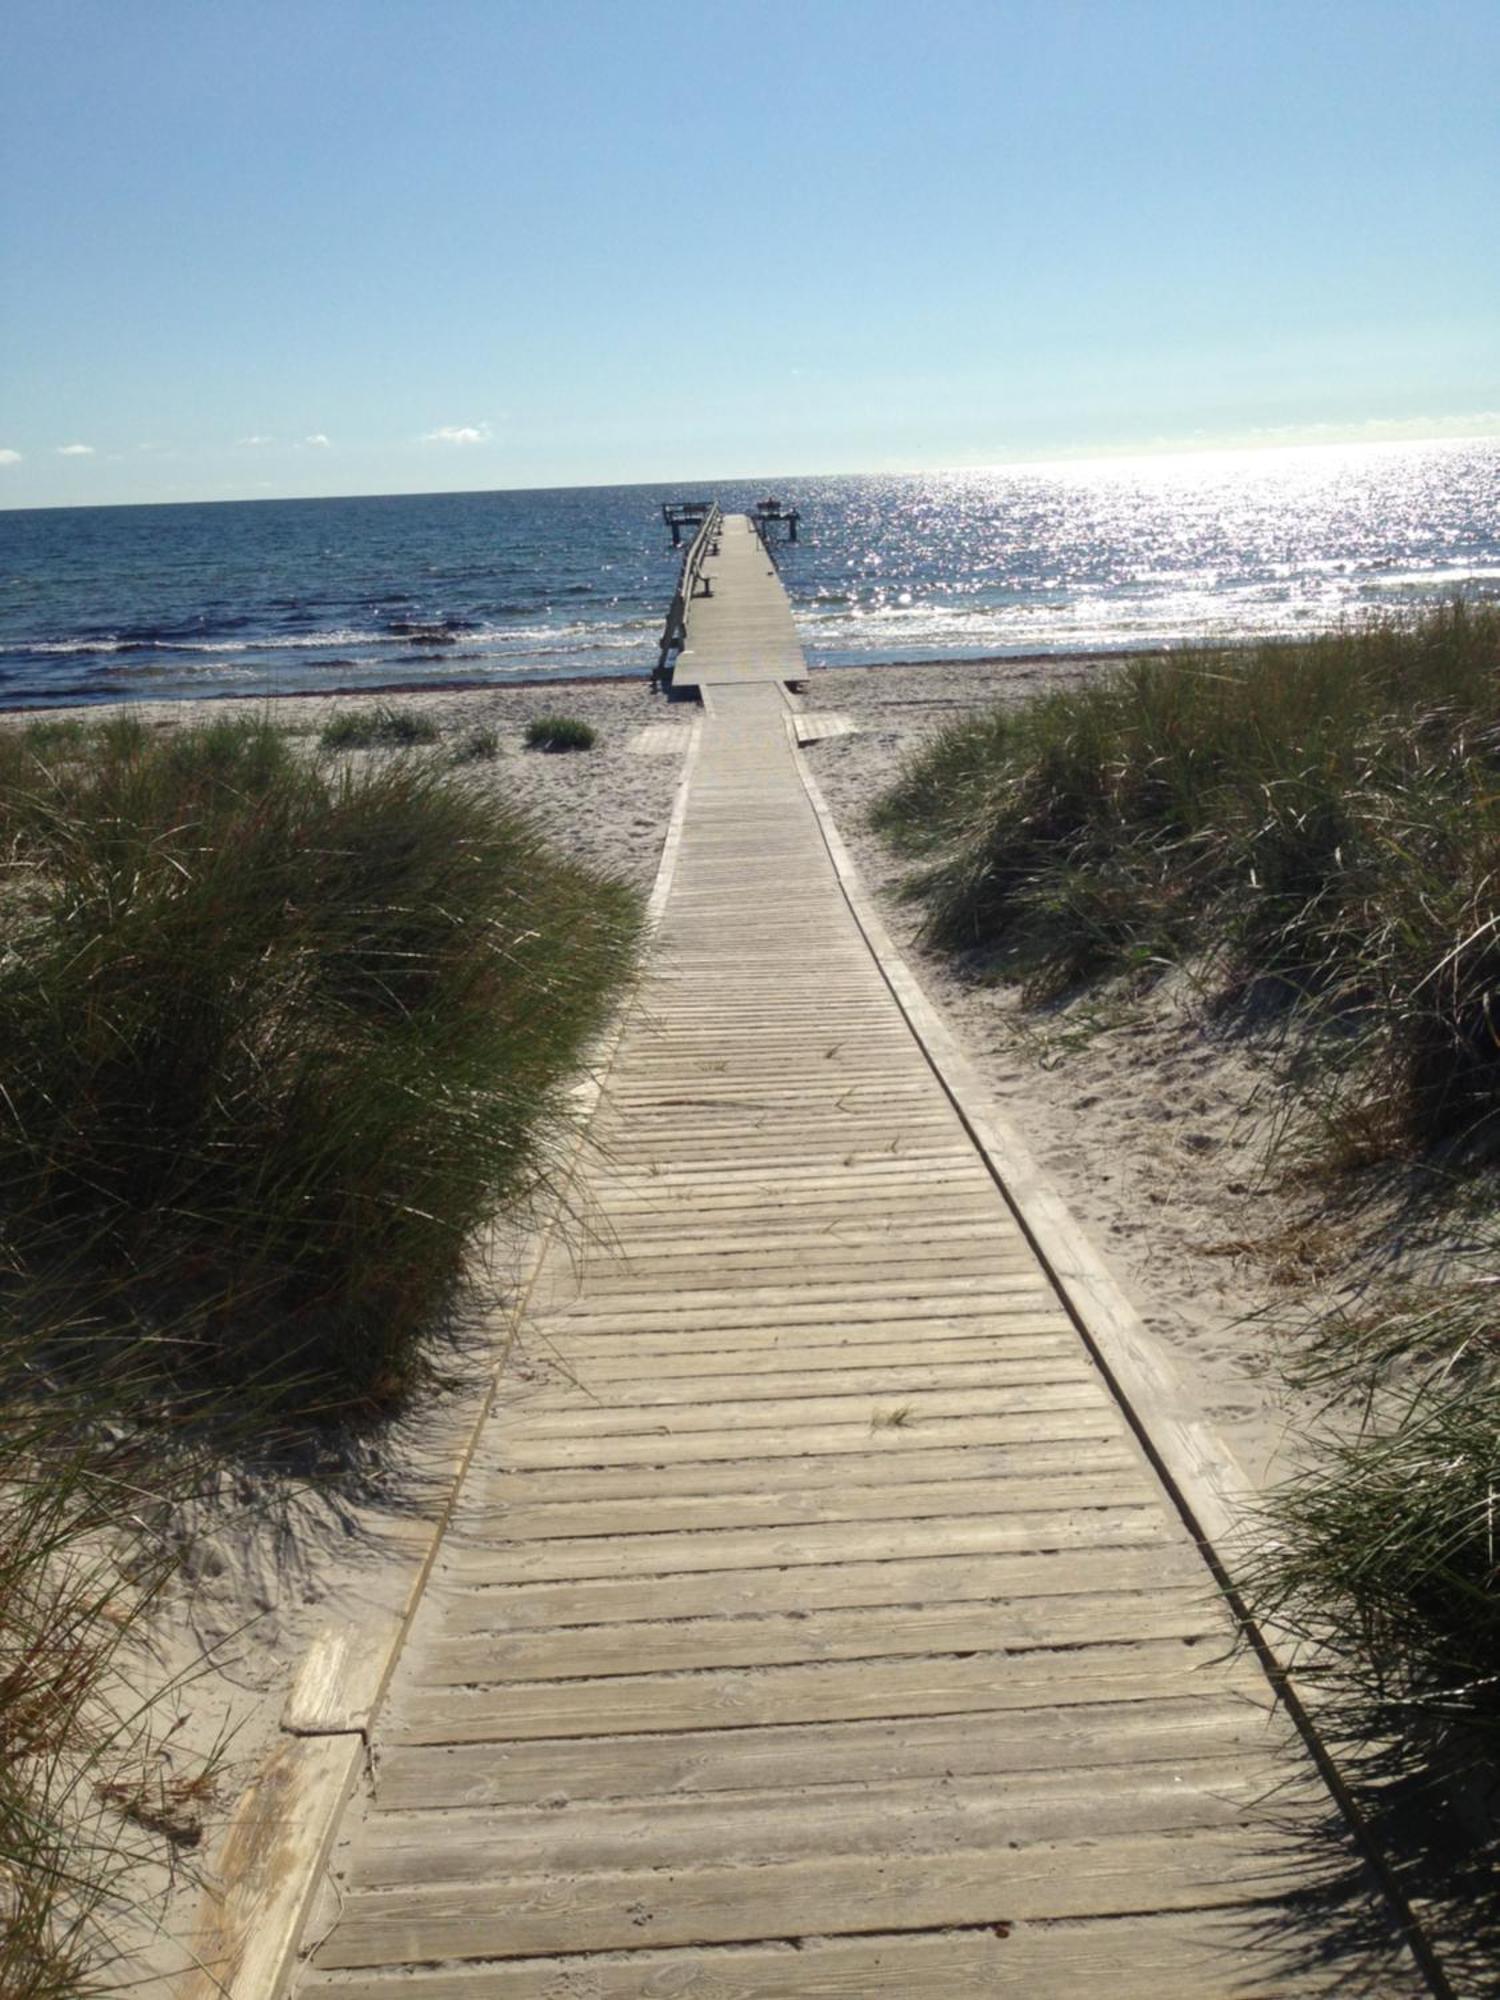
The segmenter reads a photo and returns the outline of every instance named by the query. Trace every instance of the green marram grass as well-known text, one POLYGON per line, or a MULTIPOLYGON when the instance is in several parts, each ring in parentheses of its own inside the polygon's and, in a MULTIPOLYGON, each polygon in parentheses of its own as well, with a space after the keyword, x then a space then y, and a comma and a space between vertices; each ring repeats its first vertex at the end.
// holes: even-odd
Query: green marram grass
POLYGON ((945 950, 976 952, 1039 998, 1094 978, 1191 958, 1230 992, 1256 989, 1312 1029, 1332 1025, 1344 1059, 1321 1070, 1325 1109, 1391 1151, 1449 1141, 1491 1149, 1500 1128, 1500 608, 1458 601, 1409 620, 1366 623, 1311 640, 1134 660, 1095 682, 951 726, 914 760, 875 808, 874 823, 922 866, 912 890, 926 904, 928 939, 945 950))
POLYGON ((483 761, 495 758, 500 753, 500 737, 494 728, 486 726, 477 726, 466 732, 454 751, 454 762, 459 763, 483 761))
POLYGON ((1500 1549, 1497 1545, 1496 1499, 1500 1489, 1500 1317, 1491 1283, 1482 1280, 1420 1293, 1368 1317, 1332 1314, 1303 1342, 1294 1374, 1302 1385, 1330 1397, 1338 1411, 1303 1467, 1270 1496, 1265 1508, 1263 1548, 1242 1579, 1259 1608, 1308 1644, 1304 1672, 1329 1686, 1351 1731, 1370 1739, 1396 1737, 1462 1761, 1479 1749, 1493 1762, 1500 1757, 1500 1549))
POLYGON ((563 752, 589 750, 596 744, 596 733, 592 726, 578 718, 561 715, 549 715, 533 719, 526 727, 525 738, 526 747, 546 752, 563 752))
MULTIPOLYGON (((112 1991, 115 1902, 135 1865, 154 1845, 129 1812, 154 1768, 152 1706, 129 1694, 123 1662, 133 1622, 143 1614, 169 1569, 163 1544, 146 1533, 122 1534, 121 1523, 139 1523, 144 1506, 159 1505, 182 1466, 168 1471, 125 1434, 116 1397, 106 1422, 102 1409, 49 1376, 39 1344, 18 1342, 8 1333, 0 1359, 0 1795, 0 1991, 10 2000, 76 2000, 112 1991)), ((178 1774, 174 1847, 193 1844, 193 1808, 213 1783, 212 1770, 178 1774)), ((163 1811, 169 1806, 164 1778, 158 1779, 163 1811)))
POLYGON ((373 708, 347 710, 335 716, 322 730, 320 740, 322 748, 332 751, 359 749, 407 749, 433 744, 439 740, 440 730, 435 720, 416 711, 381 704, 373 708))
POLYGON ((8 856, 6 947, 0 966, 0 1039, 7 1050, 6 1115, 0 1122, 0 1226, 8 1266, 135 1339, 160 1319, 174 1328, 162 1365, 242 1381, 298 1382, 297 1400, 379 1406, 398 1400, 418 1370, 425 1336, 456 1299, 472 1235, 498 1204, 525 1195, 542 1169, 563 1083, 631 966, 638 916, 633 894, 551 853, 530 825, 457 777, 405 759, 334 774, 296 759, 272 726, 232 721, 154 736, 128 721, 104 726, 84 755, 6 735, 0 777, 0 839, 8 856))

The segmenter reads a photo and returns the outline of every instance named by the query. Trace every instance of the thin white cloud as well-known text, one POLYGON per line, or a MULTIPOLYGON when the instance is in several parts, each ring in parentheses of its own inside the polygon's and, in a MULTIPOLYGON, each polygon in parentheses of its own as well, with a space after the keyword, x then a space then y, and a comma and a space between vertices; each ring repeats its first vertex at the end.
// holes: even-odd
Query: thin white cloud
POLYGON ((1489 432, 1500 426, 1500 412, 1485 410, 1454 415, 1395 418, 1373 417, 1345 422, 1325 421, 1254 427, 1248 435, 1257 441, 1265 440, 1275 443, 1364 441, 1419 442, 1464 438, 1489 432))
POLYGON ((85 443, 76 442, 57 447, 58 455, 73 457, 94 455, 94 447, 85 443))
POLYGON ((326 434, 320 433, 307 435, 304 440, 306 446, 318 448, 329 448, 330 440, 326 434))
POLYGON ((253 447, 261 447, 270 445, 275 441, 269 435, 253 434, 242 438, 237 441, 240 446, 253 447))
POLYGON ((486 421, 477 425, 445 425, 423 435, 422 441, 461 446, 474 445, 489 441, 492 435, 491 425, 486 421))
POLYGON ((12 465, 22 462, 23 453, 11 448, 0 448, 0 465, 12 465))

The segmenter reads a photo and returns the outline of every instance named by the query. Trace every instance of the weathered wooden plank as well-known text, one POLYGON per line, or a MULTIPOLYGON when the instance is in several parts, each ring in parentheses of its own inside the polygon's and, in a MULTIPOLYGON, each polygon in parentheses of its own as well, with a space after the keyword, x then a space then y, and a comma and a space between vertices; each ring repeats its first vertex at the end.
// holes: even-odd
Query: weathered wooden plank
POLYGON ((818 1790, 906 1779, 942 1780, 953 1775, 987 1775, 1006 1782, 1019 1773, 1078 1771, 1121 1762, 1144 1772, 1162 1762, 1287 1751, 1296 1735, 1283 1713, 1252 1689, 1231 1696, 1195 1694, 1115 1702, 880 1720, 585 1738, 433 1745, 390 1744, 382 1753, 376 1811, 597 1800, 731 1792, 818 1790))
POLYGON ((347 1796, 363 1761, 364 1739, 354 1734, 284 1737, 243 1795, 215 1857, 215 1872, 190 1949, 194 1969, 178 1984, 175 2000, 265 2000, 281 1992, 347 1796))
MULTIPOLYGON (((1042 1319, 1042 1330, 1002 1335, 990 1330, 948 1340, 923 1338, 919 1322, 904 1339, 857 1342, 844 1338, 820 1346, 778 1335, 745 1345, 721 1339, 712 1349, 686 1344, 693 1336, 668 1337, 666 1346, 650 1342, 640 1346, 626 1335, 589 1343, 570 1341, 565 1351, 542 1340, 517 1342, 516 1357, 547 1371, 548 1364, 564 1360, 586 1393, 599 1393, 600 1384, 630 1385, 633 1399, 672 1400, 692 1394, 695 1383, 710 1391, 731 1383, 744 1394, 782 1391, 788 1381, 823 1376, 883 1388, 891 1383, 873 1379, 906 1373, 952 1380, 957 1371, 1030 1365, 1059 1356, 1077 1357, 1077 1338, 1065 1321, 1042 1319)), ((937 1379, 917 1386, 939 1386, 937 1379)))
POLYGON ((461 1535, 450 1536, 445 1553, 445 1574, 500 1585, 534 1580, 679 1576, 703 1570, 778 1568, 869 1560, 891 1561, 939 1553, 946 1555, 1097 1546, 1136 1546, 1169 1538, 1174 1528, 1154 1495, 1134 1505, 1097 1504, 1028 1512, 844 1521, 662 1533, 512 1541, 500 1529, 488 1539, 467 1523, 461 1535))
POLYGON ((1373 1939, 1349 1940, 1319 1963, 1296 1926, 1273 1932, 1260 1910, 1200 1910, 1066 1922, 1010 1922, 949 1931, 672 1950, 640 1949, 624 1954, 502 1962, 452 1969, 399 1968, 390 1975, 338 1975, 336 1984, 314 1977, 309 1989, 343 2000, 638 2000, 836 2000, 1088 2000, 1300 2000, 1355 1993, 1399 2000, 1425 1991, 1399 1953, 1373 1939))
POLYGON ((865 1253, 830 1242, 818 1249, 796 1245, 741 1254, 722 1250, 710 1256, 656 1259, 647 1251, 602 1250, 581 1256, 568 1272, 565 1290, 575 1296, 581 1289, 602 1306, 614 1299, 671 1296, 689 1301, 706 1293, 721 1304, 731 1288, 750 1300, 768 1295, 773 1303, 791 1287, 797 1291, 879 1283, 888 1272, 891 1290, 909 1295, 930 1276, 950 1285, 961 1277, 980 1282, 992 1277, 1034 1272, 1034 1265, 1024 1245, 995 1242, 963 1251, 902 1254, 899 1250, 865 1253))
POLYGON ((915 1328, 970 1323, 995 1324, 1057 1313, 1055 1294, 1033 1273, 995 1280, 986 1290, 963 1298, 926 1298, 822 1299, 813 1303, 761 1307, 751 1303, 708 1309, 678 1308, 671 1296, 649 1304, 613 1304, 596 1310, 587 1299, 536 1315, 533 1321, 549 1340, 570 1342, 631 1333, 733 1333, 760 1328, 787 1334, 808 1328, 837 1336, 843 1329, 869 1329, 883 1324, 915 1328))
POLYGON ((546 1508, 625 1501, 646 1506, 682 1499, 765 1492, 777 1499, 801 1495, 815 1509, 821 1493, 861 1490, 869 1483, 978 1482, 986 1487, 1072 1469, 1084 1476, 1113 1469, 1139 1471, 1139 1453, 1119 1434, 1051 1441, 1028 1438, 1002 1445, 925 1449, 888 1427, 871 1435, 867 1452, 765 1461, 761 1456, 660 1465, 499 1471, 494 1446, 478 1461, 472 1490, 474 1506, 520 1503, 546 1508))
POLYGON ((565 1880, 525 1878, 445 1889, 374 1891, 349 1895, 338 1927, 314 1955, 323 1968, 485 1957, 521 1957, 562 1950, 628 1949, 648 1938, 657 1946, 969 1925, 1267 1903, 1307 1891, 1332 1872, 1287 1834, 1241 1828, 1113 1839, 1061 1841, 996 1852, 949 1851, 938 1868, 929 1856, 831 1857, 743 1868, 642 1869, 582 1875, 565 1880))
POLYGON ((1139 1700, 1251 1690, 1260 1678, 1258 1665, 1224 1655, 1226 1641, 1198 1646, 1189 1640, 1135 1642, 1074 1649, 819 1664, 673 1675, 617 1675, 600 1679, 506 1685, 501 1696, 493 1688, 429 1689, 404 1686, 389 1708, 388 1740, 415 1743, 461 1743, 535 1738, 600 1737, 649 1731, 657 1734, 821 1721, 874 1719, 1139 1700))
POLYGON ((829 1791, 762 1792, 508 1809, 445 1810, 438 1840, 429 1814, 378 1814, 345 1888, 356 1891, 497 1881, 541 1874, 630 1869, 649 1853, 653 1866, 759 1865, 799 1857, 923 1852, 938 1862, 949 1847, 978 1852, 1076 1838, 1084 1826, 1093 1837, 1253 1825, 1308 1829, 1322 1802, 1315 1776, 1285 1788, 1285 1761, 1273 1755, 1244 1755, 1160 1763, 1146 1771, 1118 1765, 1032 1775, 998 1788, 989 1777, 954 1777, 936 1793, 924 1779, 829 1791))
MULTIPOLYGON (((863 1230, 883 1229, 892 1224, 919 1226, 921 1216, 933 1205, 954 1220, 985 1221, 995 1215, 993 1192, 952 1183, 940 1191, 899 1187, 892 1193, 849 1195, 803 1193, 793 1184, 776 1181, 760 1190, 695 1194, 693 1206, 694 1227, 700 1231, 717 1228, 729 1242, 755 1233, 787 1230, 845 1232, 853 1226, 863 1230)), ((592 1192, 599 1224, 631 1245, 683 1240, 683 1213, 679 1204, 655 1194, 643 1197, 604 1192, 596 1186, 592 1192)))
POLYGON ((1031 1356, 861 1367, 847 1363, 841 1368, 741 1374, 666 1373, 656 1380, 657 1370, 605 1374, 598 1365, 570 1358, 549 1370, 544 1359, 534 1364, 548 1381, 523 1397, 528 1416, 573 1414, 580 1390, 609 1412, 704 1408, 720 1411, 752 1401, 785 1404, 828 1399, 909 1397, 921 1393, 1011 1389, 1090 1379, 1093 1367, 1075 1350, 1031 1356))
MULTIPOLYGON (((890 1140, 874 1146, 842 1143, 854 1136, 841 1127, 828 1153, 803 1156, 799 1150, 768 1162, 748 1153, 693 1161, 686 1146, 658 1153, 649 1162, 617 1157, 611 1161, 609 1175, 596 1182, 603 1199, 627 1203, 657 1194, 663 1189, 692 1185, 705 1201, 731 1203, 768 1186, 779 1195, 784 1188, 789 1198, 846 1201, 863 1193, 908 1205, 907 1220, 916 1220, 924 1208, 936 1205, 945 1189, 954 1195, 986 1196, 986 1184, 950 1145, 927 1145, 921 1155, 892 1150, 890 1140), (852 1184, 843 1180, 843 1160, 862 1154, 855 1166, 863 1168, 852 1184), (712 1171, 721 1161, 725 1171, 722 1179, 712 1171)), ((988 1212, 994 1213, 991 1185, 988 1212)))
POLYGON ((939 1516, 1026 1514, 1055 1515, 1063 1505, 1073 1508, 1150 1505, 1159 1509, 1159 1495, 1143 1469, 1084 1472, 1074 1463, 1060 1463, 1051 1474, 1028 1478, 971 1476, 958 1479, 837 1486, 798 1490, 781 1485, 709 1495, 695 1493, 664 1496, 657 1491, 642 1499, 575 1499, 495 1504, 482 1486, 477 1486, 454 1526, 457 1546, 474 1537, 520 1542, 587 1537, 661 1536, 674 1530, 743 1532, 753 1528, 874 1520, 916 1522, 939 1516))
POLYGON ((324 1626, 309 1646, 283 1707, 282 1726, 291 1733, 314 1735, 367 1730, 398 1643, 403 1618, 395 1612, 373 1613, 360 1623, 344 1620, 324 1626))
POLYGON ((572 1438, 625 1438, 645 1435, 681 1439, 702 1431, 772 1429, 782 1433, 795 1428, 862 1422, 869 1428, 911 1428, 936 1419, 1107 1407, 1106 1392, 1084 1357, 1079 1357, 1070 1376, 1060 1364, 1047 1370, 1051 1378, 1036 1382, 1002 1382, 983 1388, 932 1389, 901 1384, 887 1394, 852 1388, 847 1392, 640 1405, 579 1399, 570 1406, 557 1406, 552 1398, 516 1398, 511 1406, 508 1434, 523 1448, 539 1441, 572 1438))
MULTIPOLYGON (((1031 1408, 1002 1415, 953 1415, 918 1413, 897 1424, 872 1422, 873 1411, 859 1421, 757 1428, 756 1449, 765 1459, 865 1452, 873 1431, 888 1431, 893 1439, 928 1445, 999 1444, 1015 1441, 1122 1436, 1118 1412, 1104 1400, 1071 1392, 1059 1395, 1060 1407, 1049 1410, 1039 1392, 1033 1395, 1031 1408)), ((576 1437, 522 1437, 513 1429, 508 1430, 505 1461, 510 1468, 662 1464, 742 1458, 746 1447, 747 1428, 685 1431, 671 1435, 664 1425, 656 1434, 576 1437)))
POLYGON ((539 1358, 564 1354, 570 1364, 602 1363, 613 1374, 651 1375, 668 1370, 714 1372, 736 1357, 743 1357, 746 1376, 787 1367, 820 1368, 844 1365, 890 1366, 906 1358, 940 1361, 975 1356, 1076 1350, 1076 1333, 1068 1320, 1054 1309, 1034 1310, 1023 1298, 996 1309, 965 1315, 914 1313, 897 1320, 839 1320, 788 1326, 779 1314, 764 1322, 729 1328, 611 1326, 586 1333, 555 1321, 522 1334, 516 1343, 517 1358, 534 1352, 539 1358))
POLYGON ((777 1613, 758 1616, 679 1618, 438 1640, 426 1647, 411 1669, 414 1684, 429 1686, 600 1676, 617 1672, 660 1673, 728 1666, 783 1665, 817 1661, 967 1652, 1034 1645, 1054 1647, 1189 1636, 1222 1638, 1230 1626, 1226 1606, 1202 1589, 1158 1587, 1150 1593, 1120 1592, 1003 1601, 777 1613))
POLYGON ((893 1111, 904 1117, 909 1107, 917 1107, 923 1115, 939 1123, 929 1087, 909 1063, 898 1060, 893 1051, 891 1062, 879 1070, 843 1071, 827 1062, 789 1078, 781 1069, 738 1076, 722 1073, 710 1083, 663 1088, 660 1080, 617 1081, 609 1087, 606 1115, 636 1124, 643 1119, 690 1130, 698 1120, 722 1118, 731 1123, 761 1119, 794 1128, 819 1123, 831 1113, 889 1116, 893 1111))
MULTIPOLYGON (((1167 1542, 1130 1547, 972 1556, 932 1554, 918 1559, 681 1574, 670 1582, 670 1603, 673 1616, 733 1615, 823 1607, 945 1602, 968 1598, 1080 1593, 1117 1586, 1149 1590, 1172 1583, 1201 1585, 1205 1572, 1197 1552, 1181 1543, 1167 1542)), ((449 1631, 520 1630, 660 1617, 664 1586, 657 1577, 484 1586, 445 1580, 442 1615, 449 1631)))
POLYGON ((1056 1309, 1056 1295, 1034 1269, 980 1281, 965 1280, 957 1288, 929 1283, 917 1288, 845 1285, 780 1288, 770 1297, 731 1292, 717 1305, 673 1291, 637 1299, 615 1297, 607 1302, 587 1298, 537 1310, 535 1318, 553 1338, 625 1327, 673 1330, 772 1324, 785 1328, 846 1322, 867 1325, 884 1320, 908 1322, 930 1312, 932 1317, 986 1317, 1011 1309, 1028 1313, 1056 1309))
POLYGON ((690 1240, 664 1231, 648 1236, 615 1220, 611 1240, 583 1252, 583 1268, 605 1274, 616 1262, 629 1270, 641 1266, 655 1276, 692 1277, 704 1264, 726 1269, 776 1261, 795 1261, 799 1269, 810 1269, 834 1253, 855 1268, 899 1262, 920 1269, 930 1262, 948 1265, 951 1255, 970 1257, 987 1251, 1014 1256, 1028 1249, 1011 1220, 999 1215, 965 1224, 881 1222, 858 1227, 850 1224, 800 1227, 788 1222, 730 1231, 699 1224, 690 1240))
POLYGON ((613 1203, 598 1211, 611 1237, 634 1254, 701 1255, 720 1247, 745 1253, 760 1248, 784 1248, 789 1244, 889 1247, 897 1243, 918 1248, 940 1241, 1000 1242, 1011 1245, 1022 1240, 1011 1218, 976 1189, 933 1193, 908 1187, 875 1196, 836 1197, 826 1190, 811 1200, 777 1184, 770 1204, 763 1194, 728 1212, 699 1211, 695 1202, 692 1231, 683 1230, 683 1214, 663 1205, 635 1210, 613 1203))

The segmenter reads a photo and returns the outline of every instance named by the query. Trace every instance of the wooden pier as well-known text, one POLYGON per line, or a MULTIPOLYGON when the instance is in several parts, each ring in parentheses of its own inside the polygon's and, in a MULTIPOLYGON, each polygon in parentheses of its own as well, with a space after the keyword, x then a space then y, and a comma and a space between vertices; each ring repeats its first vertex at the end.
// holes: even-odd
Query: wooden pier
POLYGON ((673 680, 706 708, 662 873, 655 954, 606 1076, 582 1193, 591 1233, 554 1246, 384 1706, 371 1728, 370 1779, 351 1806, 297 1990, 305 2000, 994 2000, 1201 2000, 1427 1993, 1397 1917, 1204 1557, 1201 1522, 1151 1446, 1152 1426, 1198 1436, 1159 1390, 1127 1409, 1111 1338, 1135 1339, 1085 1246, 996 1130, 867 908, 794 749, 785 687, 805 673, 786 602, 749 520, 728 517, 673 680))
POLYGON ((747 515, 721 516, 716 511, 704 521, 684 563, 685 588, 681 582, 673 606, 682 613, 675 627, 669 613, 668 635, 676 634, 671 646, 664 643, 662 668, 672 700, 702 699, 705 688, 772 681, 795 687, 805 679, 807 668, 784 588, 761 534, 747 515))

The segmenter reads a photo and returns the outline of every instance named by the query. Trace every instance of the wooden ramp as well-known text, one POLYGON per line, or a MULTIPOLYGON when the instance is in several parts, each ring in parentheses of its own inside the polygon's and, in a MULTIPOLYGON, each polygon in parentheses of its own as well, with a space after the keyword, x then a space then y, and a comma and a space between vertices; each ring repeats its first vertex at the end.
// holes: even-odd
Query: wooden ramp
POLYGON ((714 684, 652 978, 628 1023, 602 1101, 589 1188, 598 1240, 558 1251, 374 1737, 369 1795, 353 1807, 299 1990, 307 2000, 776 2000, 776 1996, 1057 1996, 1057 2000, 1425 1992, 1394 1921, 1188 1534, 881 977, 832 869, 789 742, 778 664, 767 681, 714 684))

